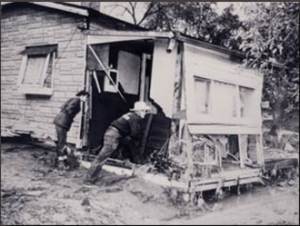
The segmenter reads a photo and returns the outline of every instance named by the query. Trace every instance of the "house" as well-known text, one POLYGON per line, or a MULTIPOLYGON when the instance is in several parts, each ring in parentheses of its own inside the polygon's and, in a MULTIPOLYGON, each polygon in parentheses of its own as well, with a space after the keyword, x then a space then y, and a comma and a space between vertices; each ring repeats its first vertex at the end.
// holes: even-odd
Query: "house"
MULTIPOLYGON (((83 31, 88 30, 135 30, 139 31, 143 29, 103 14, 93 9, 74 5, 45 2, 37 3, 2 3, 1 28, 1 117, 1 134, 5 135, 4 131, 9 130, 32 133, 33 136, 40 137, 47 135, 55 138, 52 121, 62 104, 79 90, 84 88, 84 78, 86 67, 86 46, 87 36, 83 31)), ((78 115, 69 134, 69 142, 76 143, 80 134, 80 124, 81 116, 78 115)))
MULTIPOLYGON (((68 137, 70 143, 76 143, 77 147, 99 144, 105 130, 110 122, 132 107, 135 101, 142 100, 161 109, 162 117, 152 113, 147 120, 143 142, 144 149, 151 147, 150 142, 156 139, 157 146, 153 145, 152 149, 162 149, 169 141, 169 147, 180 147, 185 155, 187 166, 186 174, 189 179, 197 177, 194 169, 203 168, 206 173, 199 173, 214 180, 205 185, 195 180, 193 190, 210 189, 218 187, 220 175, 225 179, 224 186, 228 186, 258 181, 263 165, 261 119, 261 98, 263 79, 257 71, 244 68, 238 59, 242 56, 237 52, 233 51, 172 32, 160 32, 150 31, 110 17, 90 8, 68 4, 43 2, 30 2, 26 3, 9 3, 2 6, 1 35, 1 129, 30 134, 37 137, 48 135, 55 139, 52 121, 62 104, 79 90, 83 88, 91 93, 91 98, 77 117, 68 137), (212 168, 217 168, 218 177, 211 176, 212 168), (233 156, 235 163, 225 160, 229 156, 233 156), (209 144, 209 140, 219 146, 214 148, 209 144), (209 135, 209 139, 204 139, 204 135, 209 135)), ((169 148, 171 156, 177 155, 169 148)))

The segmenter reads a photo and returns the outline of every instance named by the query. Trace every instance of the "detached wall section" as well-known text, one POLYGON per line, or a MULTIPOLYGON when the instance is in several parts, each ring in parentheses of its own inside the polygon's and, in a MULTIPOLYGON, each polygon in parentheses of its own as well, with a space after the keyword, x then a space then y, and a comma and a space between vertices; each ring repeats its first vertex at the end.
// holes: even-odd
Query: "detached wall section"
POLYGON ((230 60, 228 55, 206 49, 186 44, 184 46, 184 73, 186 84, 185 83, 187 111, 187 118, 192 133, 219 134, 261 134, 261 112, 260 108, 263 79, 256 71, 243 68, 241 64, 236 63, 230 60))

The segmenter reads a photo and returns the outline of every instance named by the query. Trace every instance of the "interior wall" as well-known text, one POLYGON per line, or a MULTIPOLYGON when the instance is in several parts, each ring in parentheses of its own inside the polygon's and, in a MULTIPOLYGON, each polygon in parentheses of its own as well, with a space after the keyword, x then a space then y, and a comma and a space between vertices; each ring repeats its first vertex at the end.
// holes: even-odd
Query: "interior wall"
POLYGON ((125 51, 120 50, 118 54, 118 65, 119 81, 121 84, 124 90, 127 94, 133 94, 137 95, 139 92, 139 78, 141 65, 141 61, 140 56, 137 55, 126 51, 125 51))

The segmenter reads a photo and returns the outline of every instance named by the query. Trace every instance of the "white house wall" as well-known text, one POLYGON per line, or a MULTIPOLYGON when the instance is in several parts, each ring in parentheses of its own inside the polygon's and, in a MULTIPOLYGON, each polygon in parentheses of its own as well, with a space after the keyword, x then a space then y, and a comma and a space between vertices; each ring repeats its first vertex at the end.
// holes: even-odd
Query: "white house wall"
POLYGON ((150 97, 152 98, 161 106, 167 117, 171 117, 172 113, 174 92, 174 87, 176 68, 177 44, 170 53, 167 52, 168 40, 164 39, 165 40, 159 40, 155 41, 154 51, 153 56, 152 71, 152 75, 150 89, 150 97))
MULTIPOLYGON (((250 70, 246 69, 240 64, 232 62, 227 55, 188 44, 184 44, 184 62, 186 99, 187 107, 187 119, 190 124, 200 124, 202 129, 193 127, 193 132, 205 133, 205 130, 215 133, 226 133, 226 127, 230 128, 230 133, 247 133, 247 127, 249 132, 250 133, 259 133, 261 129, 261 116, 260 107, 263 77, 257 74, 254 70, 250 70), (240 101, 236 98, 236 108, 239 115, 227 117, 220 112, 216 112, 217 108, 216 107, 221 99, 220 96, 224 97, 228 97, 229 93, 219 87, 220 82, 224 84, 236 86, 236 90, 231 91, 238 93, 238 87, 246 87, 254 90, 253 94, 255 101, 251 101, 252 110, 251 117, 240 118, 239 111, 240 101), (196 110, 197 99, 195 95, 195 77, 197 77, 211 80, 209 95, 209 105, 210 111, 207 113, 198 113, 196 110)), ((235 96, 239 99, 239 94, 235 96)))

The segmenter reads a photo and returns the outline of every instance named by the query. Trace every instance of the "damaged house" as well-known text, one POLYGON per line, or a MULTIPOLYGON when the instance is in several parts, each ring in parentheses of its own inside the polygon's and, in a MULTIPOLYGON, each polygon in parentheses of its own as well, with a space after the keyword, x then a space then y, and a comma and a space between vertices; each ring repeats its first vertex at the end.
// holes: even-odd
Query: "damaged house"
POLYGON ((263 161, 262 150, 261 111, 260 107, 263 79, 256 71, 244 68, 241 64, 239 53, 172 32, 161 32, 149 31, 103 14, 93 8, 62 3, 38 2, 8 3, 2 5, 1 34, 1 136, 13 133, 26 133, 37 138, 48 136, 55 138, 53 120, 63 103, 81 89, 87 90, 91 97, 75 120, 68 136, 68 142, 75 144, 77 148, 94 147, 101 145, 103 134, 110 123, 133 107, 134 101, 143 100, 153 107, 153 112, 146 117, 143 138, 141 142, 141 151, 146 158, 155 152, 162 152, 179 165, 184 172, 181 178, 176 177, 176 183, 169 180, 161 183, 192 191, 199 191, 259 181, 263 161))

